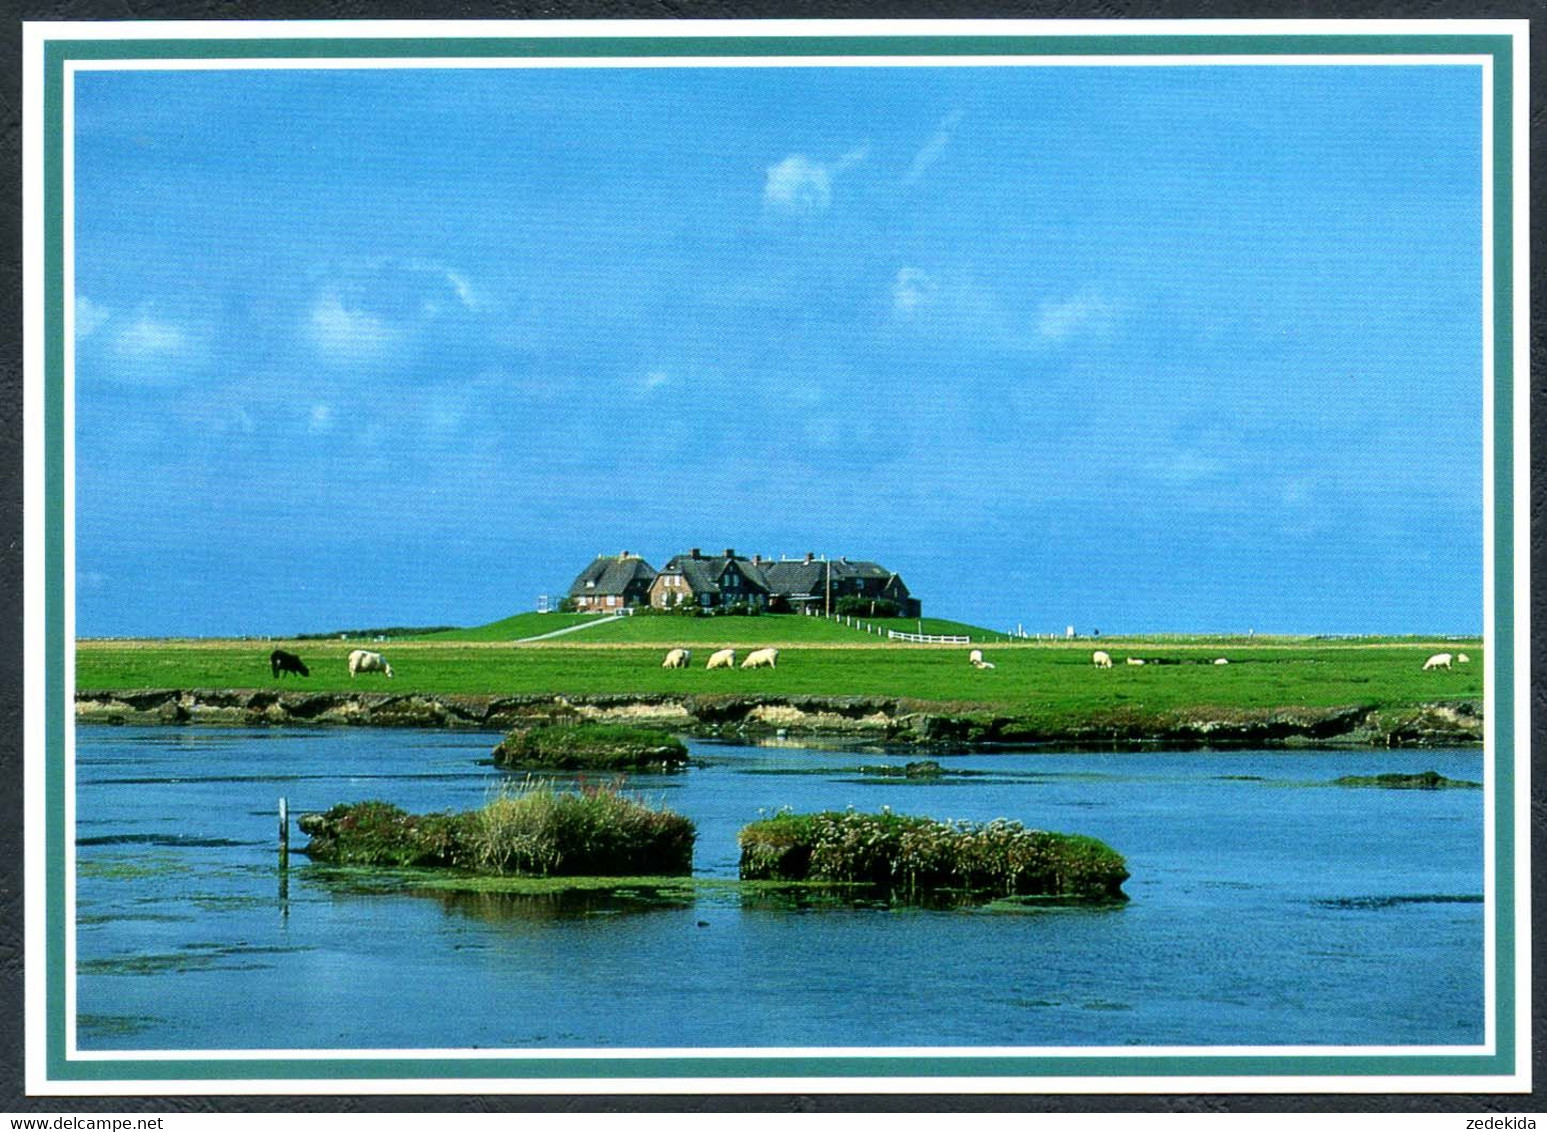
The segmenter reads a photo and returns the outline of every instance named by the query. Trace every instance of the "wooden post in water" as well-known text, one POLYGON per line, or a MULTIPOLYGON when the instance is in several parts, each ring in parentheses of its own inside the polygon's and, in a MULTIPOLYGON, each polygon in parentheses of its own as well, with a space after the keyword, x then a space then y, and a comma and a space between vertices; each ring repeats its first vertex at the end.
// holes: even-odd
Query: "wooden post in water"
POLYGON ((288 868, 288 830, 289 824, 287 799, 281 795, 278 805, 279 825, 278 829, 279 841, 279 861, 281 869, 288 868))

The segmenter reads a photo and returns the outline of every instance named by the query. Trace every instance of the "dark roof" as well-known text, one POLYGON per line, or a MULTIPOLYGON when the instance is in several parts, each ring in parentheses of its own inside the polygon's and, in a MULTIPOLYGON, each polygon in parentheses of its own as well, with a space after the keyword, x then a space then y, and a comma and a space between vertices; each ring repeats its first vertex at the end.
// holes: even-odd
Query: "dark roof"
POLYGON ((799 560, 761 563, 761 569, 766 585, 772 593, 790 595, 820 593, 825 583, 825 573, 826 563, 815 560, 809 563, 799 560))
POLYGON ((810 562, 802 560, 781 560, 762 563, 762 572, 772 590, 783 593, 813 593, 825 586, 829 572, 834 582, 849 578, 889 579, 894 576, 892 572, 874 562, 836 559, 827 561, 815 559, 810 562))
POLYGON ((655 578, 657 572, 638 556, 631 555, 626 558, 618 556, 599 556, 578 575, 568 592, 571 597, 591 595, 623 595, 628 587, 637 580, 647 584, 655 578))
MULTIPOLYGON (((747 581, 746 591, 792 596, 804 595, 813 596, 823 593, 830 577, 835 587, 845 579, 857 578, 901 581, 899 576, 877 563, 868 560, 762 559, 755 563, 745 556, 703 555, 696 558, 689 552, 670 558, 658 573, 681 575, 694 595, 724 592, 723 578, 732 560, 747 581)), ((620 562, 615 558, 601 557, 582 573, 570 593, 622 593, 622 582, 616 591, 605 588, 604 572, 620 562), (583 586, 593 570, 598 584, 589 590, 583 586)), ((628 560, 650 569, 641 559, 628 560)), ((658 574, 651 569, 646 580, 652 580, 658 574)))
POLYGON ((662 569, 661 573, 680 573, 693 593, 721 592, 723 580, 731 561, 735 562, 739 571, 749 583, 744 589, 751 592, 768 590, 760 570, 749 559, 739 556, 729 559, 722 555, 694 557, 690 554, 679 554, 670 559, 662 569))
MULTIPOLYGON (((761 569, 746 559, 736 558, 737 572, 745 578, 748 585, 737 589, 767 592, 768 588, 762 576, 761 569)), ((730 570, 731 559, 719 558, 714 561, 713 572, 716 584, 723 586, 725 577, 730 570)))
POLYGON ((892 576, 892 572, 872 561, 846 561, 840 560, 832 563, 835 577, 846 576, 855 576, 863 578, 879 578, 884 579, 892 576))

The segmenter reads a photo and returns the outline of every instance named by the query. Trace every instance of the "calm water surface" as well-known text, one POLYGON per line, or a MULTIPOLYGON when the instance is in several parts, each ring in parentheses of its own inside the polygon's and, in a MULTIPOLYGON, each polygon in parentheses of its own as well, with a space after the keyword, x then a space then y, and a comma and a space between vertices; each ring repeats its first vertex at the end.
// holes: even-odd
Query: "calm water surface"
POLYGON ((1432 769, 1455 779, 1482 780, 1481 750, 969 754, 941 759, 948 769, 983 773, 924 784, 858 776, 856 765, 905 762, 915 755, 691 744, 702 765, 680 774, 634 776, 628 785, 697 822, 696 874, 734 879, 739 827, 779 808, 880 808, 944 818, 1014 818, 1030 826, 1099 836, 1129 860, 1128 905, 1010 915, 868 907, 813 908, 710 889, 676 903, 360 892, 295 853, 283 886, 275 854, 277 797, 288 797, 292 814, 377 797, 416 811, 476 808, 510 776, 484 762, 499 735, 391 730, 236 730, 85 727, 77 729, 78 1042, 83 1049, 1279 1044, 1457 1044, 1483 1041, 1482 792, 1345 789, 1322 785, 1341 775, 1432 769))

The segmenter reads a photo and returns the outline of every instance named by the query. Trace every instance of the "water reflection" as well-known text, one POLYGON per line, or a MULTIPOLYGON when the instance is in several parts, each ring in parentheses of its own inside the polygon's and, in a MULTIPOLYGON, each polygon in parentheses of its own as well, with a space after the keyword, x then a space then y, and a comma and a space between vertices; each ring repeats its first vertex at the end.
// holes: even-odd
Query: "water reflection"
POLYGON ((630 915, 685 909, 693 906, 695 899, 691 889, 638 887, 594 890, 571 889, 536 893, 426 889, 411 890, 409 895, 437 900, 445 911, 490 925, 541 924, 603 916, 630 915))

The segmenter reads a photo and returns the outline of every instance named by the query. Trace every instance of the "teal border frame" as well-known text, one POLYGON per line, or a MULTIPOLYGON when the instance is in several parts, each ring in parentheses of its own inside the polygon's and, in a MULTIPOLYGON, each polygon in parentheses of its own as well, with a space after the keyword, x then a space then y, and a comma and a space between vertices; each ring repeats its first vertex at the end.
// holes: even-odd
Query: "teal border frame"
POLYGON ((603 1079, 624 1087, 629 1080, 687 1078, 1099 1078, 1391 1076, 1464 1078, 1511 1075, 1517 1071, 1515 892, 1515 770, 1513 422, 1514 391, 1513 38, 1508 35, 1409 34, 820 36, 353 38, 45 40, 43 50, 44 547, 45 747, 45 1066, 48 1082, 338 1080, 603 1079), (1493 347, 1494 607, 1486 613, 1485 632, 1494 656, 1495 986, 1494 1054, 1045 1056, 864 1056, 785 1054, 769 1056, 462 1058, 432 1057, 348 1058, 70 1059, 66 1056, 65 735, 72 713, 65 700, 64 515, 64 71, 70 62, 111 60, 642 57, 1064 56, 1353 55, 1463 55, 1491 57, 1493 68, 1493 347))

